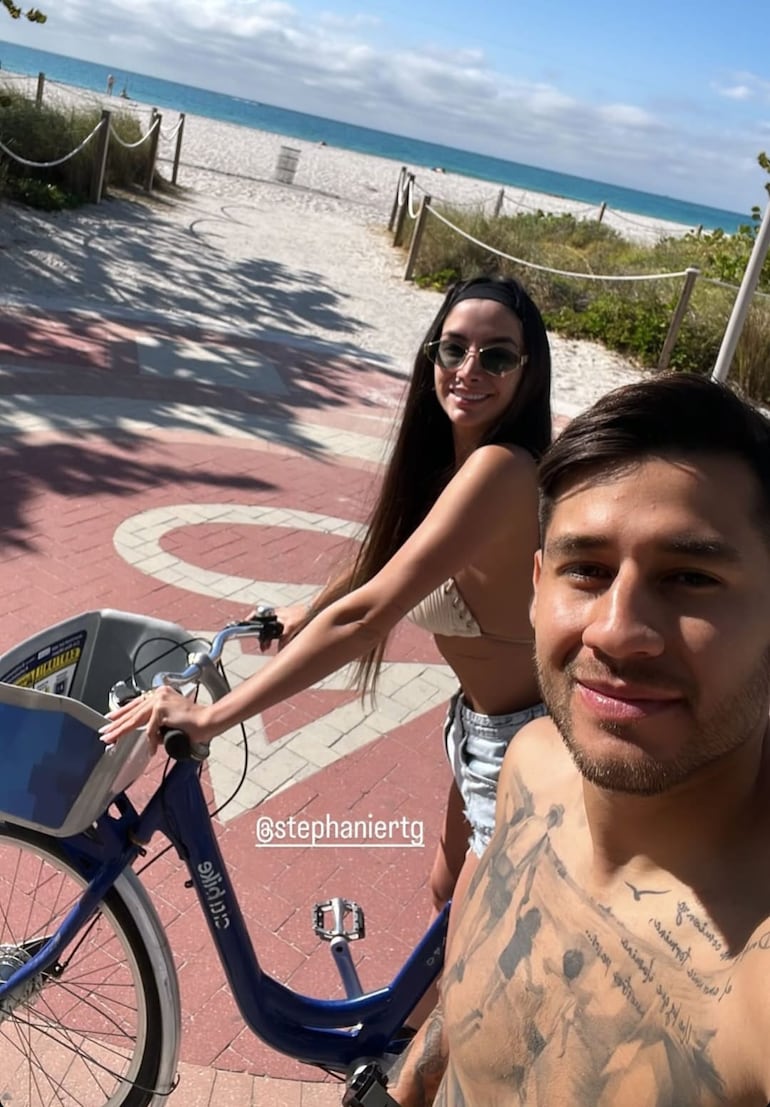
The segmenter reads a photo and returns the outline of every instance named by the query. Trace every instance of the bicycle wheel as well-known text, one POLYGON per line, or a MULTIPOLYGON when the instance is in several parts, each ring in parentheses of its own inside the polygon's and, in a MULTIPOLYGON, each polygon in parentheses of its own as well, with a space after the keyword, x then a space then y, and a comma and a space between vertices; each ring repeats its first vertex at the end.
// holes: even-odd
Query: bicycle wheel
MULTIPOLYGON (((111 889, 96 916, 80 932, 52 968, 32 978, 19 995, 8 996, 0 1005, 0 1104, 15 1107, 145 1107, 153 1102, 161 1055, 162 1023, 158 989, 149 954, 125 901, 116 889, 111 889)), ((19 965, 32 957, 55 930, 80 894, 85 881, 52 839, 24 828, 0 823, 0 977, 6 980, 19 965)))

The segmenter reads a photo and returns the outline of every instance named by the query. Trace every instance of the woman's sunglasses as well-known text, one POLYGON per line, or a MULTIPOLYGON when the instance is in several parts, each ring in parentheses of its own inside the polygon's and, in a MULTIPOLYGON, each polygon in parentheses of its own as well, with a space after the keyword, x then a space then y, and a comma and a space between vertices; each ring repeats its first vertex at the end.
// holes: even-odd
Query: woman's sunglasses
POLYGON ((493 346, 478 348, 468 346, 451 339, 440 339, 424 344, 424 352, 427 358, 442 370, 448 372, 456 372, 463 365, 471 351, 477 354, 481 369, 491 376, 502 377, 511 373, 526 364, 528 357, 507 346, 493 346))

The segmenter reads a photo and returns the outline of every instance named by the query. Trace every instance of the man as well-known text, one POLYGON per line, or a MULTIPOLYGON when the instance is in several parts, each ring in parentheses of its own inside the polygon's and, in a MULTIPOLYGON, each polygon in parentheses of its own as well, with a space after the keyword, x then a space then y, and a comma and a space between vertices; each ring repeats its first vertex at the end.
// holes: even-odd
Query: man
POLYGON ((541 469, 541 550, 536 557, 532 611, 539 676, 551 717, 532 723, 517 737, 506 756, 498 792, 497 829, 463 903, 457 903, 439 1007, 415 1040, 388 1090, 403 1107, 503 1107, 713 1107, 766 1107, 770 1099, 770 422, 723 386, 697 377, 672 376, 619 388, 572 422, 546 456, 541 469))

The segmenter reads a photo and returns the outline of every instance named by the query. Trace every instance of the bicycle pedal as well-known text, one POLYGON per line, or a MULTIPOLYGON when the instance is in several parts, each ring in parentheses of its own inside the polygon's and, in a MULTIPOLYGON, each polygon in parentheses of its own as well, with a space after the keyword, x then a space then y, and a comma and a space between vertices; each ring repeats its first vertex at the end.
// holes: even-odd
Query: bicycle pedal
POLYGON ((348 941, 359 940, 365 938, 365 921, 363 908, 358 904, 340 897, 335 897, 327 901, 315 905, 313 909, 313 929, 315 934, 324 941, 332 941, 337 938, 343 938, 348 941), (348 928, 345 921, 352 917, 352 925, 348 928), (327 915, 331 915, 331 925, 326 925, 327 915))

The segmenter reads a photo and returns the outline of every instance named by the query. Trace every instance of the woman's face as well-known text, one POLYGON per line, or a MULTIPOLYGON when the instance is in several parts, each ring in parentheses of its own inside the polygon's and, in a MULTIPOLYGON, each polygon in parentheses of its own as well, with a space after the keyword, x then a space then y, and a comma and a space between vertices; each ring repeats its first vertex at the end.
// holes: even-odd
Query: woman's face
POLYGON ((465 454, 477 445, 487 430, 498 421, 511 404, 526 366, 517 368, 503 376, 493 375, 483 370, 478 351, 490 347, 501 347, 515 355, 526 355, 521 322, 512 311, 497 301, 486 299, 466 299, 454 306, 446 317, 440 336, 443 341, 450 340, 458 347, 468 348, 468 355, 454 371, 443 370, 437 362, 434 367, 434 386, 439 403, 452 424, 456 449, 465 454))

